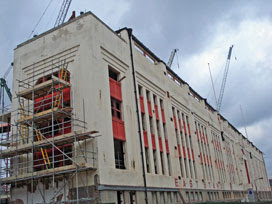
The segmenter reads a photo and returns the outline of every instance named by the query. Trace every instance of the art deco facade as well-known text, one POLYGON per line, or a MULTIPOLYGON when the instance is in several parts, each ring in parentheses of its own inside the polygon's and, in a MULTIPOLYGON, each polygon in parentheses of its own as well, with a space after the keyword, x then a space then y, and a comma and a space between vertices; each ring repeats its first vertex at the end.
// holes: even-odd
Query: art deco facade
POLYGON ((54 203, 58 201, 64 203, 144 203, 147 197, 149 203, 167 203, 198 202, 210 200, 248 200, 252 196, 247 193, 251 189, 259 199, 271 199, 270 188, 262 152, 242 135, 238 130, 219 114, 197 93, 133 35, 131 29, 125 28, 115 32, 90 12, 89 12, 17 46, 14 55, 13 94, 12 110, 4 116, 10 117, 11 134, 3 136, 7 148, 2 148, 1 157, 5 162, 5 177, 0 181, 10 188, 12 203, 54 203))

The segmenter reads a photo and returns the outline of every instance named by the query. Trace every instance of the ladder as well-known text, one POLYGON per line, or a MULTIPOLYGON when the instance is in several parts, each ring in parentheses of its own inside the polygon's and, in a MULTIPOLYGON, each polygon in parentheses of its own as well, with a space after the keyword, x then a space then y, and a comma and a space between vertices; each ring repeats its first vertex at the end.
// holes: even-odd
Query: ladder
MULTIPOLYGON (((54 107, 56 107, 60 108, 61 100, 62 100, 62 96, 61 92, 63 89, 63 85, 60 90, 57 94, 54 102, 54 107)), ((61 70, 60 79, 64 80, 65 81, 66 81, 67 73, 67 65, 65 68, 64 66, 61 70)))
MULTIPOLYGON (((50 160, 48 156, 47 149, 45 149, 41 147, 40 150, 41 151, 44 163, 47 169, 50 168, 51 165, 50 160)), ((40 131, 40 130, 35 129, 35 131, 38 141, 40 141, 44 138, 41 137, 43 137, 41 132, 40 131)))

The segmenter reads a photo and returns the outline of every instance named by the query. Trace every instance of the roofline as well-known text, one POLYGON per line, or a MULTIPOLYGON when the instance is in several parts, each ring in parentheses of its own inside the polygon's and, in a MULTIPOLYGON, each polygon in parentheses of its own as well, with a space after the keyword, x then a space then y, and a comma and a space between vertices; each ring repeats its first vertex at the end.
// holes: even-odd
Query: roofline
POLYGON ((54 32, 54 31, 59 29, 76 21, 89 15, 91 15, 101 23, 108 28, 108 29, 122 40, 124 40, 119 36, 118 36, 116 32, 100 19, 93 13, 90 11, 83 13, 71 20, 66 21, 68 22, 63 23, 60 25, 42 33, 22 43, 18 44, 16 48, 13 50, 15 50, 25 45, 50 33, 54 32))

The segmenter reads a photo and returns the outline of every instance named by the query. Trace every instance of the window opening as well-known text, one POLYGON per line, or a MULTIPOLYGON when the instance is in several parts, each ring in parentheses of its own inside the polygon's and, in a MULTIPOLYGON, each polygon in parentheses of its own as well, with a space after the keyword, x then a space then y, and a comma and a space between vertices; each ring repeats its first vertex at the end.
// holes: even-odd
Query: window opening
POLYGON ((124 202, 124 196, 122 191, 117 191, 117 203, 119 204, 123 204, 124 202))
POLYGON ((124 149, 123 145, 124 147, 124 142, 120 140, 114 139, 114 143, 115 159, 115 167, 118 169, 126 169, 125 166, 125 154, 124 149))
POLYGON ((109 67, 109 77, 115 80, 116 81, 118 81, 118 77, 119 73, 114 70, 113 69, 109 67))
POLYGON ((130 191, 130 204, 136 204, 136 192, 134 191, 130 191))

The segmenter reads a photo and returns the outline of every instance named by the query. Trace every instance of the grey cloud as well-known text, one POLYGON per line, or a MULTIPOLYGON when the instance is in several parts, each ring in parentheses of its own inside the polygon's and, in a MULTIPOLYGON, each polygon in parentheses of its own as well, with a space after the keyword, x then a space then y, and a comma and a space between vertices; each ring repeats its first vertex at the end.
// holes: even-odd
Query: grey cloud
POLYGON ((184 57, 201 52, 204 47, 213 39, 217 23, 223 20, 231 22, 234 25, 238 24, 248 12, 248 15, 256 15, 260 16, 269 15, 272 9, 268 9, 267 6, 268 1, 218 1, 214 0, 198 1, 161 1, 131 1, 131 9, 124 16, 121 24, 125 26, 131 26, 138 37, 148 46, 163 59, 167 60, 170 54, 171 49, 178 48, 184 57), (161 27, 161 32, 150 35, 147 33, 152 33, 152 25, 159 24, 161 27), (254 9, 254 13, 249 12, 251 8, 254 9))

